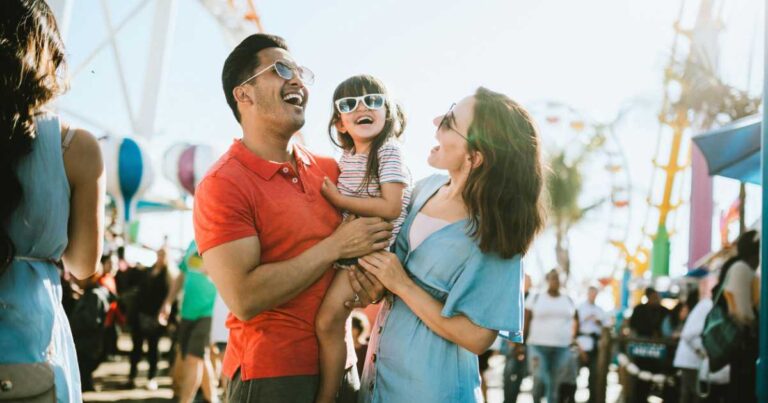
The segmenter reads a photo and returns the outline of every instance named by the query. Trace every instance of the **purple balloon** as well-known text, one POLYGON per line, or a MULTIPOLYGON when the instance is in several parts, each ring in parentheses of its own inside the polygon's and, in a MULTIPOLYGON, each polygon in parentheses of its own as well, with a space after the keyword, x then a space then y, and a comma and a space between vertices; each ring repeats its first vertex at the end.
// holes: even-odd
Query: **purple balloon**
POLYGON ((178 178, 179 182, 184 189, 194 196, 195 186, 195 151, 197 147, 193 145, 185 149, 181 154, 179 158, 178 173, 178 178))

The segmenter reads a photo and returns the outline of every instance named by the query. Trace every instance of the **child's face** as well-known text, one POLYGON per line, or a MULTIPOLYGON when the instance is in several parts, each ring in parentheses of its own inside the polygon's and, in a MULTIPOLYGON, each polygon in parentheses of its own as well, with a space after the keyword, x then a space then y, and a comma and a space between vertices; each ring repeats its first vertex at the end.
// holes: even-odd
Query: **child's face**
POLYGON ((349 113, 340 113, 340 118, 336 125, 337 130, 341 133, 348 133, 356 143, 361 142, 366 143, 371 141, 382 132, 385 124, 386 116, 386 105, 381 108, 372 110, 367 107, 364 102, 358 102, 357 108, 353 111, 349 113))

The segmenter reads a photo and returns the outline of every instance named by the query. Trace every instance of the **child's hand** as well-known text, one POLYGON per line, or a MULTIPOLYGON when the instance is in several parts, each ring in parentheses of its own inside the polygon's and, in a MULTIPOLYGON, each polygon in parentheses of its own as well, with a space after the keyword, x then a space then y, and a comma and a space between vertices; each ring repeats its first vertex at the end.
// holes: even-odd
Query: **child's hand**
POLYGON ((337 187, 328 177, 325 177, 321 188, 321 192, 325 198, 333 204, 337 205, 339 198, 342 196, 337 187))

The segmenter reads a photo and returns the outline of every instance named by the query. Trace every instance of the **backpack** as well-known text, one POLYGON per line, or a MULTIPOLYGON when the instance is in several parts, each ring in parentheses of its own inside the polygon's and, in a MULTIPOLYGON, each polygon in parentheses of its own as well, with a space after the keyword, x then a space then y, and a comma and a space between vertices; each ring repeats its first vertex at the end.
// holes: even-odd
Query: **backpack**
POLYGON ((720 288, 714 301, 712 310, 709 312, 705 320, 704 329, 702 333, 702 342, 709 358, 709 366, 710 372, 715 372, 721 369, 727 365, 739 341, 742 337, 742 328, 730 317, 727 306, 718 303, 723 294, 726 282, 724 281, 720 288))

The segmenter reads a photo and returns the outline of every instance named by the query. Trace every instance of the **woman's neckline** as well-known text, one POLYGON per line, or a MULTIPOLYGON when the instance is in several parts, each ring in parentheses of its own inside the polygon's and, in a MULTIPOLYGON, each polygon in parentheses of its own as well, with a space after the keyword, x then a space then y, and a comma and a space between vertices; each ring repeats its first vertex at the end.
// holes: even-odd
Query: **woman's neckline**
MULTIPOLYGON (((421 211, 417 212, 417 216, 420 215, 425 217, 431 220, 442 222, 446 224, 450 224, 453 222, 448 220, 447 220, 440 218, 434 217, 421 211)), ((460 219, 459 218, 458 222, 464 219, 460 219)), ((456 222, 457 221, 453 221, 454 222, 456 222)))

